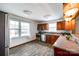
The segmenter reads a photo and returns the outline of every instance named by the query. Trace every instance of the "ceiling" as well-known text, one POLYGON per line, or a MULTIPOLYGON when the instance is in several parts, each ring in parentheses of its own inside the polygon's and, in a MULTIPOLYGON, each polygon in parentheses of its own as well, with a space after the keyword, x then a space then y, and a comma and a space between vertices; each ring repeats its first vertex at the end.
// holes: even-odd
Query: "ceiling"
POLYGON ((14 14, 20 16, 34 20, 39 21, 43 21, 56 20, 63 17, 63 4, 61 3, 0 3, 0 10, 3 11, 14 14), (32 11, 29 13, 24 13, 24 10, 28 11, 32 11))
POLYGON ((79 17, 79 3, 66 3, 62 4, 64 5, 63 9, 64 13, 64 18, 68 18, 75 19, 78 15, 79 17), (67 12, 67 16, 66 14, 67 12), (69 15, 68 16, 68 14, 69 14, 69 15))

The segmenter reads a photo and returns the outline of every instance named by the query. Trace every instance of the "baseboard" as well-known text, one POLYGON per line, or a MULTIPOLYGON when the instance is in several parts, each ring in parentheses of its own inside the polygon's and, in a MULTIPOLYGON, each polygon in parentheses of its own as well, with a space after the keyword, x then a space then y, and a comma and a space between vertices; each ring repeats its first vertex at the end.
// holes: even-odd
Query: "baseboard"
POLYGON ((9 47, 9 49, 14 48, 18 46, 19 46, 32 42, 37 40, 35 38, 34 40, 27 42, 14 46, 13 47, 9 47))

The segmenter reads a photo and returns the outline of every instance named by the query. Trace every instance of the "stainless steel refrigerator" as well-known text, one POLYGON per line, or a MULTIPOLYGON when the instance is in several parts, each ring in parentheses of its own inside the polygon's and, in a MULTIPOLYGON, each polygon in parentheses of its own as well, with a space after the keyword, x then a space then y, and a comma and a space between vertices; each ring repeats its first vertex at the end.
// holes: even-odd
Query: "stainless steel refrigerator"
POLYGON ((5 56, 9 55, 9 35, 8 32, 9 34, 8 27, 8 14, 4 12, 0 11, 0 56, 5 56))

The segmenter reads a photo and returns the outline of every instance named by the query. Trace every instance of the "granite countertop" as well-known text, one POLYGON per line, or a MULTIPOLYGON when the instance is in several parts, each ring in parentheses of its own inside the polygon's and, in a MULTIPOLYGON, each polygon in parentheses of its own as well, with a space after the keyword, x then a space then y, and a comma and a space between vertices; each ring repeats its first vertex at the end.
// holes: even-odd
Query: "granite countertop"
POLYGON ((67 40, 65 36, 60 35, 60 36, 54 44, 53 47, 55 47, 63 49, 67 51, 74 52, 75 53, 79 53, 79 44, 77 44, 74 40, 73 42, 74 38, 71 39, 73 40, 67 40))

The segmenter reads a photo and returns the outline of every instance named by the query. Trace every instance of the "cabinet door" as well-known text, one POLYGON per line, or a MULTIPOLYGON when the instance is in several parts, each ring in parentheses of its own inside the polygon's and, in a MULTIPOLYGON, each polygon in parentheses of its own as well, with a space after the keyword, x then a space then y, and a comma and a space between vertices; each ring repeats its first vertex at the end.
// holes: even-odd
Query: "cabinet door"
POLYGON ((41 25, 39 23, 37 26, 37 30, 41 30, 41 25))
POLYGON ((64 30, 65 28, 65 21, 59 21, 61 22, 57 22, 57 30, 64 30))
POLYGON ((54 44, 58 37, 59 36, 53 35, 46 35, 46 43, 53 44, 54 44))
POLYGON ((51 37, 51 44, 54 44, 56 41, 58 37, 59 36, 53 35, 51 37))
POLYGON ((62 21, 61 24, 61 30, 65 30, 65 21, 62 21))
POLYGON ((44 30, 43 24, 40 24, 41 28, 41 30, 44 30))
POLYGON ((72 30, 71 21, 65 21, 65 30, 72 30))
POLYGON ((41 24, 40 25, 41 30, 44 30, 44 26, 45 25, 41 24))
POLYGON ((72 30, 75 30, 75 20, 76 19, 72 20, 72 30))
POLYGON ((48 30, 48 24, 46 23, 44 24, 42 24, 42 29, 44 30, 48 30))
POLYGON ((44 24, 38 24, 38 25, 37 29, 40 30, 48 30, 48 24, 46 23, 44 24))
POLYGON ((61 22, 57 22, 57 30, 61 30, 61 22))
POLYGON ((46 43, 49 43, 50 45, 51 41, 51 36, 50 35, 46 35, 46 43))
POLYGON ((47 30, 48 30, 48 24, 46 24, 48 23, 44 24, 44 29, 47 30))
POLYGON ((75 30, 75 18, 74 20, 68 21, 65 22, 65 30, 75 30))

